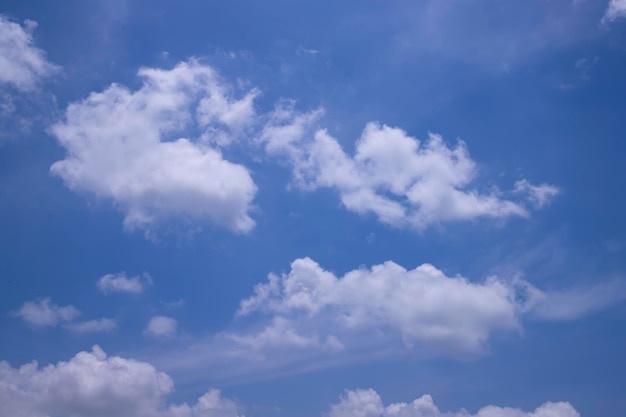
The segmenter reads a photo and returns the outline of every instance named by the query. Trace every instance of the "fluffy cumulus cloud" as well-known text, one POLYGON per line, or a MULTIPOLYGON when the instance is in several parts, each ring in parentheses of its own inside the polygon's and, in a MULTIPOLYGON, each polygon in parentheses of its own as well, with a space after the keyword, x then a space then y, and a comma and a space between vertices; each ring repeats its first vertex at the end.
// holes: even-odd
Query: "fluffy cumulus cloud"
POLYGON ((605 13, 603 20, 604 23, 610 22, 620 18, 626 18, 626 0, 610 0, 605 13))
POLYGON ((258 114, 254 109, 255 88, 237 95, 236 90, 221 80, 212 68, 191 60, 169 70, 143 68, 139 73, 144 85, 135 92, 115 83, 101 93, 92 93, 86 100, 69 105, 64 121, 56 124, 50 130, 67 150, 67 158, 52 165, 51 172, 61 177, 69 188, 112 200, 125 214, 125 225, 129 228, 149 228, 167 219, 214 223, 241 232, 249 231, 255 224, 249 214, 256 188, 247 168, 225 160, 220 150, 241 137, 262 145, 270 157, 286 156, 292 165, 295 185, 306 190, 328 188, 336 190, 347 209, 360 214, 373 214, 382 222, 393 226, 421 229, 436 223, 491 218, 527 217, 530 206, 537 208, 547 205, 559 191, 549 184, 533 185, 526 180, 520 180, 513 191, 506 193, 493 188, 481 191, 477 183, 478 169, 462 141, 451 147, 439 135, 431 134, 425 142, 412 137, 402 130, 372 122, 367 125, 357 143, 354 155, 349 155, 327 131, 316 127, 324 111, 320 109, 306 113, 296 112, 293 100, 281 100, 269 114, 258 114))
POLYGON ((255 89, 242 94, 219 78, 212 68, 192 60, 181 64, 170 70, 143 68, 138 73, 144 84, 136 92, 115 83, 103 91, 89 95, 85 100, 69 105, 64 120, 52 126, 50 130, 67 152, 66 158, 53 164, 50 172, 60 177, 70 189, 112 200, 125 216, 124 223, 127 228, 149 229, 163 221, 176 220, 197 224, 212 223, 240 232, 250 231, 255 223, 248 214, 257 189, 247 168, 224 159, 220 147, 239 137, 253 121, 255 89))
POLYGON ((368 268, 362 267, 340 276, 324 269, 309 257, 293 261, 290 272, 280 275, 270 274, 268 281, 255 287, 253 296, 242 301, 236 316, 251 316, 256 319, 269 317, 261 329, 239 333, 225 333, 228 339, 255 352, 272 352, 279 348, 291 350, 313 350, 330 353, 352 352, 356 349, 378 349, 401 341, 405 348, 428 354, 447 355, 460 357, 483 353, 490 338, 496 332, 521 330, 523 318, 529 317, 541 320, 565 320, 577 318, 608 307, 625 299, 623 281, 612 281, 591 287, 557 291, 544 291, 518 277, 507 279, 492 276, 481 282, 473 282, 461 276, 447 276, 432 265, 426 263, 410 271, 391 261, 368 268))
POLYGON ((440 135, 432 134, 424 142, 412 137, 402 130, 373 122, 368 124, 356 144, 353 157, 347 154, 336 139, 323 129, 316 130, 314 126, 322 111, 299 114, 287 103, 277 107, 259 138, 269 154, 285 154, 292 164, 295 184, 306 191, 329 187, 337 191, 343 204, 348 210, 361 214, 373 214, 382 222, 393 226, 422 229, 431 224, 487 218, 501 219, 516 216, 525 218, 528 214, 528 203, 536 207, 545 206, 558 192, 558 188, 545 184, 534 186, 526 180, 521 180, 512 192, 506 193, 495 190, 480 192, 474 185, 478 175, 477 165, 471 158, 464 143, 460 141, 453 147, 448 146, 440 135))
MULTIPOLYGON (((0 415, 16 417, 51 417, 55 416, 80 417, 106 417, 113 416, 136 417, 244 417, 239 404, 222 396, 219 390, 211 389, 193 403, 172 404, 167 401, 167 396, 174 391, 174 383, 167 374, 159 371, 150 363, 108 355, 98 346, 94 346, 91 351, 80 352, 68 361, 63 361, 43 367, 34 362, 15 368, 6 362, 0 362, 0 415)), ((530 413, 518 409, 487 406, 472 414, 464 410, 454 413, 445 413, 440 411, 428 394, 408 403, 396 403, 385 406, 377 393, 372 389, 346 391, 337 403, 331 405, 329 412, 324 414, 330 417, 562 417, 581 417, 572 405, 566 402, 547 402, 530 413)))
POLYGON ((97 289, 106 294, 108 294, 116 292, 137 294, 142 293, 146 286, 151 285, 152 281, 151 277, 146 274, 141 277, 137 276, 133 277, 127 277, 124 271, 116 274, 107 274, 101 277, 97 282, 97 289))
MULTIPOLYGON (((164 352, 160 359, 166 368, 195 375, 210 373, 216 380, 225 381, 273 378, 354 363, 411 355, 422 357, 441 356, 463 360, 476 358, 489 352, 490 340, 499 335, 521 336, 525 324, 538 321, 563 321, 577 319, 611 307, 626 300, 626 286, 623 280, 605 281, 594 285, 560 289, 541 289, 519 276, 507 277, 490 276, 483 280, 472 281, 460 275, 448 275, 431 264, 424 264, 409 270, 390 260, 368 268, 363 266, 340 275, 327 270, 310 258, 300 258, 292 262, 290 270, 282 274, 270 274, 267 281, 256 285, 251 296, 241 301, 234 320, 225 330, 164 352)), ((156 330, 166 336, 170 330, 156 330)), ((162 328, 170 329, 165 319, 162 328)))
POLYGON ((6 16, 0 15, 0 84, 10 85, 20 91, 27 91, 35 89, 40 81, 58 71, 58 67, 47 61, 45 53, 34 45, 33 32, 37 25, 34 21, 26 20, 23 25, 10 21, 6 16))
POLYGON ((155 316, 150 319, 144 332, 145 334, 150 336, 164 338, 168 337, 172 337, 176 335, 178 325, 177 321, 169 317, 163 316, 155 316))
POLYGON ((381 398, 375 391, 371 390, 361 390, 347 391, 337 404, 332 405, 328 417, 580 417, 580 415, 570 403, 564 402, 547 402, 533 411, 526 412, 519 409, 498 407, 490 405, 479 410, 475 415, 463 410, 455 413, 441 412, 434 403, 431 395, 425 395, 409 403, 396 403, 385 406, 381 398))
POLYGON ((222 397, 219 391, 211 390, 197 400, 195 404, 167 404, 166 396, 174 390, 173 382, 167 374, 158 371, 149 363, 108 355, 96 345, 90 352, 80 352, 70 360, 41 368, 35 362, 16 368, 5 362, 0 362, 0 415, 16 417, 51 417, 56 416, 79 417, 106 417, 113 416, 136 417, 242 417, 235 402, 222 397))
POLYGON ((69 322, 77 318, 81 313, 78 309, 73 306, 60 306, 52 303, 50 298, 44 298, 33 301, 26 301, 19 310, 13 313, 13 315, 22 319, 28 323, 35 326, 40 327, 48 326, 53 327, 63 322, 69 322))
MULTIPOLYGON (((254 295, 242 302, 238 313, 241 317, 257 311, 269 313, 282 319, 278 322, 283 332, 268 333, 275 337, 279 334, 287 335, 285 320, 298 321, 297 328, 324 333, 324 338, 331 337, 329 344, 336 346, 348 341, 346 335, 363 332, 391 331, 400 335, 406 346, 457 354, 480 352, 491 334, 496 331, 519 329, 519 314, 528 306, 518 298, 520 285, 491 277, 482 283, 473 283, 462 277, 449 277, 432 265, 424 264, 410 271, 391 261, 365 269, 353 270, 339 278, 307 257, 293 261, 290 273, 279 276, 271 274, 268 283, 256 286, 254 295)), ((292 335, 284 340, 292 342, 299 340, 303 343, 308 339, 297 339, 292 335)), ((269 329, 276 329, 276 319, 262 334, 267 335, 269 329)))

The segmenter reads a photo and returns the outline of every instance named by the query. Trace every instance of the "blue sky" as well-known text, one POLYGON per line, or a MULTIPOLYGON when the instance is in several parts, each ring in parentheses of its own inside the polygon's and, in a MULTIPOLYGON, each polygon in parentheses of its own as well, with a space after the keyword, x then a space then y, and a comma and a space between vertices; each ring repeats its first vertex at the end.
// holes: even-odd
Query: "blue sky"
POLYGON ((0 417, 295 417, 537 417, 622 416, 626 405, 626 334, 626 202, 623 160, 626 150, 626 3, 622 0, 325 2, 181 2, 131 0, 51 2, 26 0, 2 2, 0 17, 0 417))

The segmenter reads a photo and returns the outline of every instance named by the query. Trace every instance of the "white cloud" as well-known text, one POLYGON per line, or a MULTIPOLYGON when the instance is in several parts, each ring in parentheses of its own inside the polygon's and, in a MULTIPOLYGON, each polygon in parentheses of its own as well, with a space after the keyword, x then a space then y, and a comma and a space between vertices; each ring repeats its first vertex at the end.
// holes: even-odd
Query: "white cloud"
POLYGON ((393 226, 420 229, 437 223, 488 218, 528 217, 527 202, 537 207, 543 205, 556 194, 556 188, 546 184, 534 186, 523 180, 518 183, 520 191, 508 194, 519 198, 512 200, 496 189, 481 192, 477 186, 478 169, 462 141, 450 148, 439 135, 431 134, 423 143, 400 129, 369 122, 357 142, 354 157, 346 154, 337 140, 316 126, 325 110, 319 109, 306 113, 297 112, 293 100, 280 100, 273 112, 257 115, 253 102, 259 90, 251 89, 234 99, 234 89, 220 79, 212 68, 191 60, 169 70, 143 68, 139 72, 144 85, 135 92, 114 83, 102 93, 92 93, 86 100, 68 106, 66 120, 51 127, 51 131, 68 151, 68 156, 51 167, 51 172, 61 177, 70 189, 113 200, 125 214, 125 227, 149 229, 164 221, 172 219, 202 223, 210 222, 242 232, 249 231, 255 224, 248 214, 257 189, 247 169, 224 159, 218 149, 241 137, 256 138, 270 156, 285 155, 292 165, 295 185, 306 190, 329 188, 336 190, 347 209, 360 214, 373 214, 382 222, 393 226))
POLYGON ((333 404, 330 409, 329 417, 580 417, 580 415, 569 402, 548 402, 542 405, 532 412, 525 412, 519 409, 498 407, 492 405, 482 408, 475 415, 463 410, 455 413, 441 412, 434 403, 431 395, 425 395, 409 403, 397 403, 384 406, 381 398, 375 391, 371 390, 359 390, 347 391, 337 404, 333 404))
POLYGON ((37 299, 39 300, 25 302, 20 309, 12 314, 35 326, 42 327, 48 326, 53 327, 62 322, 69 322, 81 315, 80 311, 73 306, 60 306, 51 303, 50 298, 37 299))
POLYGON ((93 93, 84 100, 70 105, 67 109, 65 120, 54 125, 50 130, 67 152, 66 158, 52 165, 51 172, 61 177, 67 186, 74 191, 91 193, 98 197, 111 199, 125 215, 124 224, 129 229, 138 228, 149 229, 164 221, 175 219, 199 224, 212 223, 240 232, 251 231, 255 223, 248 214, 257 189, 248 171, 244 166, 227 161, 213 144, 225 144, 235 139, 253 121, 254 109, 251 102, 257 93, 254 89, 237 100, 234 89, 221 80, 212 68, 192 60, 181 64, 170 70, 143 68, 138 72, 144 84, 136 92, 114 83, 101 93, 93 93))
POLYGON ((169 317, 163 316, 155 316, 150 319, 148 324, 144 332, 145 334, 157 337, 172 337, 176 335, 178 325, 177 321, 169 317))
POLYGON ((343 350, 344 346, 338 339, 331 335, 327 336, 325 341, 321 342, 317 336, 302 336, 295 327, 294 323, 283 317, 278 316, 273 318, 272 322, 257 334, 249 334, 241 335, 225 333, 224 336, 237 344, 246 346, 257 352, 263 351, 267 349, 302 348, 312 348, 333 351, 339 351, 343 350))
POLYGON ((530 183, 525 178, 516 182, 514 186, 514 192, 526 196, 529 201, 537 208, 541 208, 551 203, 554 198, 558 195, 560 191, 557 187, 547 184, 542 184, 535 186, 530 183))
POLYGON ((218 390, 211 390, 198 399, 197 403, 191 406, 184 404, 166 404, 166 396, 174 390, 173 382, 167 374, 158 371, 149 363, 113 356, 107 356, 98 346, 94 346, 92 352, 80 352, 70 360, 41 368, 34 362, 15 369, 6 362, 0 362, 0 415, 15 417, 51 417, 61 415, 71 417, 106 417, 113 416, 138 417, 243 417, 234 401, 223 398, 218 390))
POLYGON ((58 67, 48 62, 43 51, 34 45, 33 32, 37 25, 36 22, 28 20, 22 25, 10 21, 6 16, 0 15, 0 83, 10 85, 21 91, 27 91, 35 89, 40 80, 58 71, 58 67))
POLYGON ((35 46, 33 34, 37 25, 34 21, 27 20, 22 24, 13 22, 6 16, 0 14, 0 141, 7 139, 16 139, 30 135, 40 127, 48 125, 56 109, 56 98, 51 94, 46 92, 39 88, 43 81, 58 72, 60 68, 47 61, 44 51, 35 46))
POLYGON ((382 416, 385 411, 384 406, 380 397, 375 391, 370 389, 371 390, 361 390, 347 391, 343 397, 341 397, 340 402, 332 405, 329 413, 329 417, 377 417, 382 416))
POLYGON ((460 141, 453 147, 449 147, 440 135, 432 134, 423 143, 400 129, 369 122, 356 144, 354 157, 347 155, 336 140, 325 130, 316 130, 315 125, 321 115, 321 110, 305 114, 296 113, 292 103, 288 102, 278 106, 259 137, 269 154, 284 154, 292 162, 295 185, 306 190, 330 188, 338 192, 343 204, 348 210, 361 214, 374 214, 381 222, 397 227, 422 229, 430 225, 445 222, 474 220, 480 218, 528 217, 527 200, 536 206, 544 206, 557 192, 557 188, 546 184, 533 186, 523 179, 517 186, 524 188, 518 201, 505 198, 504 194, 496 190, 481 192, 473 186, 478 175, 477 165, 471 158, 464 143, 460 141))
POLYGON ((626 17, 626 0, 610 0, 608 5, 604 17, 602 18, 603 23, 611 22, 617 19, 626 17))
POLYGON ((192 406, 185 404, 170 407, 169 411, 163 417, 246 417, 239 412, 239 406, 233 401, 222 397, 220 390, 212 389, 198 399, 197 403, 192 406))
POLYGON ((340 275, 324 269, 309 257, 292 261, 290 272, 269 275, 267 282, 256 285, 252 296, 241 301, 235 320, 226 330, 194 341, 158 357, 167 368, 195 375, 211 374, 217 381, 246 381, 290 375, 354 363, 409 355, 421 357, 443 356, 465 360, 487 354, 492 337, 507 333, 521 335, 526 320, 557 321, 572 320, 596 313, 626 300, 626 285, 622 279, 586 287, 544 291, 516 275, 511 278, 491 276, 482 281, 471 281, 459 275, 447 275, 432 265, 426 263, 410 271, 391 261, 368 268, 364 266, 340 275))
POLYGON ((526 308, 526 304, 518 300, 521 285, 491 277, 482 283, 473 283, 462 277, 448 277, 431 265, 425 264, 413 270, 407 270, 392 261, 366 269, 352 270, 340 278, 323 269, 311 259, 304 258, 293 261, 290 273, 280 276, 270 275, 268 284, 256 285, 254 296, 242 301, 238 315, 243 316, 259 311, 298 321, 296 328, 311 330, 317 339, 332 336, 348 346, 353 333, 374 333, 388 331, 400 336, 406 345, 422 350, 459 355, 480 353, 493 332, 520 329, 519 315, 526 308))
MULTIPOLYGON (((113 416, 136 417, 243 417, 240 406, 233 401, 223 397, 218 389, 210 389, 193 404, 171 404, 166 397, 174 391, 174 383, 167 374, 159 371, 150 363, 108 355, 98 346, 94 346, 90 352, 81 351, 68 361, 63 361, 40 368, 36 361, 14 369, 8 362, 0 362, 0 415, 15 417, 51 417, 61 415, 71 417, 106 417, 113 416)), ((463 410, 456 413, 445 413, 440 411, 428 394, 408 403, 396 403, 385 406, 377 393, 372 389, 347 391, 341 398, 339 402, 330 406, 329 417, 561 417, 581 417, 568 402, 547 402, 532 412, 525 412, 519 409, 486 406, 473 415, 463 410)))
POLYGON ((78 322, 74 320, 82 314, 77 308, 71 305, 67 306, 59 306, 51 302, 50 298, 44 298, 33 301, 26 301, 19 310, 11 313, 12 316, 18 317, 30 324, 37 327, 55 327, 63 322, 63 327, 68 330, 78 333, 83 333, 109 331, 114 329, 118 326, 114 320, 106 318, 78 322))
POLYGON ((117 328, 117 324, 114 320, 106 318, 96 319, 87 321, 77 322, 71 323, 64 325, 65 328, 74 332, 80 333, 104 332, 113 330, 117 328))
POLYGON ((307 55, 312 57, 316 57, 320 52, 319 50, 311 48, 306 48, 302 46, 298 46, 296 50, 296 55, 300 56, 304 56, 307 55))
POLYGON ((294 161, 296 161, 304 157, 303 153, 306 149, 301 145, 308 137, 314 133, 315 126, 324 113, 324 109, 319 109, 306 113, 297 112, 295 108, 296 102, 292 100, 285 99, 278 102, 274 110, 267 115, 267 119, 265 124, 258 139, 259 143, 263 144, 267 153, 274 156, 285 154, 294 161))
POLYGON ((408 354, 422 357, 445 356, 464 360, 488 353, 490 341, 495 335, 507 333, 521 334, 525 320, 559 321, 572 320, 601 311, 626 300, 626 285, 622 279, 587 287, 545 291, 518 277, 506 278, 492 276, 476 283, 458 275, 449 276, 428 263, 409 270, 391 261, 368 268, 362 266, 341 276, 324 269, 309 257, 292 261, 290 272, 281 275, 270 274, 267 282, 255 285, 253 296, 241 301, 235 320, 226 330, 192 342, 162 355, 158 358, 165 367, 192 375, 211 374, 217 380, 223 381, 264 379, 391 357, 402 357, 408 354))
POLYGON ((137 276, 128 278, 124 272, 113 274, 107 274, 101 277, 97 282, 97 288, 106 295, 113 292, 121 292, 137 294, 142 293, 145 287, 152 284, 151 277, 147 274, 142 277, 137 276))

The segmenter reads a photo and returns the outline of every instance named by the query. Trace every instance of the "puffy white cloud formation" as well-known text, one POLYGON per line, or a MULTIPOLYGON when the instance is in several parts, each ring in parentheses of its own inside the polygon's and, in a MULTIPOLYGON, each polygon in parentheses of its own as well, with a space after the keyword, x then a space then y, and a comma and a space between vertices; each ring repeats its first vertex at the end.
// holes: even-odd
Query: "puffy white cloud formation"
POLYGON ((253 120, 254 110, 252 102, 257 90, 248 91, 243 97, 236 98, 234 89, 221 80, 212 68, 192 60, 181 64, 170 70, 143 68, 138 72, 144 84, 134 91, 114 83, 102 92, 90 94, 86 99, 68 106, 65 119, 51 127, 50 131, 67 151, 66 158, 53 164, 50 172, 61 177, 70 190, 87 192, 99 197, 111 199, 125 215, 124 223, 127 228, 149 228, 163 221, 175 219, 199 224, 212 223, 240 232, 250 231, 255 224, 248 212, 257 189, 247 168, 224 159, 216 144, 225 144, 239 136, 253 120))
POLYGON ((149 363, 114 356, 109 357, 98 346, 94 346, 91 352, 80 352, 70 360, 41 368, 34 362, 16 369, 6 362, 0 362, 0 416, 23 417, 109 417, 114 416, 137 417, 243 417, 234 401, 222 398, 219 391, 211 390, 197 400, 196 404, 166 405, 166 396, 174 390, 173 382, 167 374, 158 371, 149 363))
POLYGON ((143 292, 144 288, 152 283, 151 277, 147 274, 142 277, 137 276, 128 278, 124 272, 121 272, 116 274, 107 274, 101 277, 97 282, 97 288, 105 294, 116 292, 139 294, 143 292))
POLYGON ((35 89, 40 80, 58 71, 58 67, 48 62, 43 51, 35 46, 32 34, 37 25, 36 22, 28 20, 22 25, 10 21, 6 16, 0 15, 0 84, 10 85, 21 91, 27 91, 35 89))
MULTIPOLYGON (((174 391, 173 381, 166 373, 160 372, 150 363, 108 355, 98 346, 94 346, 90 352, 81 351, 68 361, 63 361, 40 368, 36 361, 14 369, 8 362, 0 361, 0 416, 23 417, 108 417, 113 416, 136 417, 244 417, 238 404, 221 396, 220 390, 211 389, 192 404, 169 404, 166 396, 174 391)), ((377 393, 372 389, 347 391, 338 402, 330 406, 329 417, 554 417, 580 417, 576 410, 567 402, 547 402, 531 413, 517 409, 486 406, 473 415, 464 410, 456 413, 443 413, 438 409, 429 395, 425 395, 409 403, 398 403, 385 406, 377 393)))
POLYGON ((360 138, 356 143, 354 156, 347 155, 336 139, 325 130, 316 130, 315 125, 322 111, 301 114, 293 110, 293 103, 285 102, 278 106, 260 136, 260 142, 264 144, 268 154, 286 154, 293 166, 295 184, 306 191, 324 188, 335 189, 348 210, 361 214, 373 213, 381 222, 394 226, 421 229, 436 223, 487 218, 527 217, 526 199, 538 207, 546 205, 559 190, 549 185, 533 186, 525 180, 520 181, 512 195, 521 194, 521 201, 513 201, 497 190, 483 193, 472 187, 478 173, 477 165, 471 158, 464 143, 460 141, 453 147, 449 147, 440 135, 432 134, 423 142, 408 135, 403 130, 372 122, 367 124, 360 138))
POLYGON ((617 19, 626 17, 626 0, 610 0, 603 18, 604 23, 613 21, 617 19))
POLYGON ((241 301, 237 316, 250 316, 256 313, 267 314, 271 317, 261 330, 235 334, 227 334, 230 339, 257 352, 266 349, 267 353, 279 346, 295 350, 312 349, 339 352, 371 347, 378 343, 378 347, 393 345, 393 340, 401 339, 406 347, 431 354, 461 356, 478 354, 483 352, 492 334, 499 331, 521 331, 522 318, 526 315, 545 320, 564 320, 577 318, 599 310, 626 299, 623 282, 615 281, 587 288, 559 291, 543 291, 520 278, 506 279, 493 276, 481 282, 473 282, 461 276, 447 276, 432 265, 426 263, 410 271, 391 261, 368 268, 363 267, 351 271, 340 277, 324 269, 309 257, 292 261, 290 273, 280 275, 270 274, 268 282, 255 286, 254 295, 241 301))
POLYGON ((169 317, 163 316, 155 316, 150 319, 146 328, 144 332, 148 335, 158 337, 171 337, 176 334, 178 325, 177 321, 169 317))
POLYGON ((361 390, 347 391, 337 404, 332 405, 328 417, 580 417, 580 415, 570 403, 564 402, 548 402, 542 405, 532 412, 525 412, 519 409, 509 408, 503 408, 491 405, 480 409, 475 415, 464 410, 454 413, 441 412, 434 403, 431 395, 425 395, 409 403, 397 403, 384 406, 381 398, 375 391, 371 390, 361 390))
POLYGON ((61 322, 68 322, 73 320, 81 314, 79 310, 72 305, 66 306, 59 306, 51 302, 50 298, 44 298, 33 301, 26 301, 19 310, 13 313, 13 315, 22 319, 30 324, 40 327, 48 326, 55 327, 61 322))
MULTIPOLYGON (((268 283, 257 285, 253 296, 241 302, 238 315, 248 315, 256 311, 266 312, 292 320, 300 320, 306 323, 295 328, 312 328, 342 341, 334 332, 342 335, 363 331, 389 330, 399 333, 406 344, 422 348, 433 348, 450 353, 473 353, 481 351, 492 332, 500 330, 515 330, 520 328, 519 314, 528 306, 517 298, 521 285, 491 277, 482 283, 473 283, 462 277, 448 277, 432 265, 424 264, 412 270, 407 270, 392 261, 366 269, 352 270, 340 278, 323 269, 310 258, 296 259, 291 265, 291 271, 281 276, 270 274, 268 283)), ((275 322, 267 328, 276 327, 275 322)), ((292 335, 289 340, 296 340, 292 335)))
POLYGON ((439 135, 431 134, 426 141, 419 141, 400 129, 369 122, 356 144, 355 154, 350 157, 327 131, 315 127, 323 113, 322 108, 305 114, 297 111, 293 101, 282 100, 271 113, 257 115, 253 104, 259 90, 252 89, 236 98, 235 89, 220 79, 211 67, 189 60, 170 70, 143 68, 138 72, 144 83, 136 92, 116 84, 68 107, 65 120, 49 129, 67 150, 67 158, 52 165, 51 171, 62 178, 69 188, 113 200, 125 214, 125 226, 147 228, 171 218, 200 222, 210 222, 242 232, 249 231, 255 224, 248 214, 257 189, 247 169, 224 159, 219 149, 241 137, 256 138, 270 156, 287 155, 293 167, 295 185, 303 189, 330 188, 336 190, 347 209, 360 214, 374 214, 380 221, 394 226, 421 229, 435 223, 490 218, 527 217, 529 200, 536 207, 545 206, 559 190, 547 184, 535 186, 522 179, 508 196, 495 189, 481 192, 475 184, 479 171, 462 141, 450 148, 439 135))
POLYGON ((460 359, 470 359, 488 353, 490 341, 497 335, 522 335, 524 323, 531 321, 558 321, 573 320, 601 311, 626 300, 626 284, 619 280, 561 290, 543 290, 518 276, 507 278, 492 276, 480 281, 471 281, 460 275, 447 275, 429 263, 407 270, 391 260, 368 268, 364 266, 341 275, 326 270, 310 258, 301 258, 292 262, 290 271, 282 274, 269 274, 268 281, 256 285, 252 296, 241 301, 235 320, 226 330, 192 341, 183 348, 171 349, 160 357, 164 365, 179 372, 210 374, 217 380, 236 380, 263 379, 391 357, 402 357, 408 354, 423 357, 443 356, 460 359))

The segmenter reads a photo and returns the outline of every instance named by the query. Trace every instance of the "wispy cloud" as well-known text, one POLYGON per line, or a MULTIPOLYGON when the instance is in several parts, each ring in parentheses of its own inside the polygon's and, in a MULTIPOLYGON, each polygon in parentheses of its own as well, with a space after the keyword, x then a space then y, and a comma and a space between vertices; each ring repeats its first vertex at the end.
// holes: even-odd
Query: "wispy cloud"
POLYGON ((568 1, 557 1, 538 3, 527 2, 505 3, 496 3, 485 0, 468 2, 460 0, 444 1, 431 0, 414 4, 413 7, 398 7, 398 20, 405 24, 394 23, 396 27, 396 47, 398 59, 432 56, 464 64, 490 72, 507 72, 555 48, 570 45, 583 38, 592 36, 597 29, 596 24, 588 19, 591 5, 580 2, 574 5, 568 1))
POLYGON ((609 23, 621 18, 626 18, 626 0, 610 0, 601 23, 609 23))
POLYGON ((117 324, 114 320, 106 318, 97 319, 86 321, 77 322, 69 323, 64 325, 65 328, 74 332, 80 333, 104 332, 113 330, 117 328, 117 324))
POLYGON ((0 15, 0 84, 10 85, 21 91, 33 91, 41 81, 59 71, 59 67, 49 62, 46 58, 45 52, 34 45, 33 32, 37 26, 36 22, 27 19, 23 25, 10 21, 5 15, 0 15))
POLYGON ((539 293, 530 312, 537 317, 543 319, 560 321, 561 320, 573 320, 596 312, 604 309, 612 305, 626 300, 626 282, 622 280, 615 280, 584 287, 573 288, 560 291, 551 291, 539 293))
POLYGON ((514 192, 524 196, 537 208, 542 208, 551 203, 556 196, 560 193, 560 189, 555 186, 547 184, 533 185, 526 179, 518 180, 514 185, 514 192))

